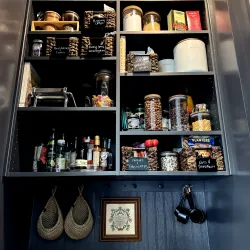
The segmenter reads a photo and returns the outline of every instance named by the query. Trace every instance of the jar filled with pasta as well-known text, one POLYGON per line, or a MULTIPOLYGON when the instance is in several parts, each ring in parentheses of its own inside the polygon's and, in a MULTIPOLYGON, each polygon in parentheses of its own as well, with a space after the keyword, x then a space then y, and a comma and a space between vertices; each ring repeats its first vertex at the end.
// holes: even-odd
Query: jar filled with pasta
POLYGON ((212 130, 211 125, 210 115, 208 111, 202 111, 198 112, 195 112, 191 114, 192 125, 193 131, 210 131, 212 130))
POLYGON ((143 31, 159 31, 160 29, 160 23, 161 19, 160 15, 157 12, 152 11, 145 13, 145 15, 143 17, 143 31))

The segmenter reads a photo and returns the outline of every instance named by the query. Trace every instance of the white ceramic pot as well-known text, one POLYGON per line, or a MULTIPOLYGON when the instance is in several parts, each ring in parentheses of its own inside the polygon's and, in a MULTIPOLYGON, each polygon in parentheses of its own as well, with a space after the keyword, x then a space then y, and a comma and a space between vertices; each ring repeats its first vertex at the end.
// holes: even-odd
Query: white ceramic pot
POLYGON ((207 58, 206 51, 206 47, 204 42, 198 39, 192 38, 188 38, 190 39, 186 39, 179 42, 174 49, 174 53, 175 67, 176 72, 206 72, 208 71, 207 58))
POLYGON ((162 59, 164 60, 160 60, 159 63, 159 71, 162 72, 175 72, 175 68, 174 61, 173 59, 162 59))

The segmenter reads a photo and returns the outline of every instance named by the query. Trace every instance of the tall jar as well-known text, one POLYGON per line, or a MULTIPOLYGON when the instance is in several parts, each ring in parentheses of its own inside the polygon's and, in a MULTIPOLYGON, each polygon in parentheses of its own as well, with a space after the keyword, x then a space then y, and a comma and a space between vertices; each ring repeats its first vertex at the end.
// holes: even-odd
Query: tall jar
POLYGON ((133 5, 129 6, 127 6, 127 7, 123 9, 123 30, 126 31, 142 31, 142 17, 143 13, 142 9, 137 6, 133 5))
POLYGON ((193 131, 210 131, 212 130, 211 127, 210 115, 208 111, 202 111, 200 112, 195 112, 191 114, 191 118, 192 122, 193 131))
POLYGON ((187 96, 185 95, 174 95, 169 98, 169 109, 171 124, 171 130, 178 131, 189 131, 189 118, 187 102, 187 96))
POLYGON ((155 131, 159 131, 162 130, 162 110, 161 99, 160 95, 155 94, 151 94, 144 97, 145 103, 144 101, 145 111, 145 130, 155 131))
POLYGON ((160 29, 160 24, 161 18, 159 14, 157 12, 151 11, 152 12, 147 12, 143 17, 143 31, 159 31, 160 29))

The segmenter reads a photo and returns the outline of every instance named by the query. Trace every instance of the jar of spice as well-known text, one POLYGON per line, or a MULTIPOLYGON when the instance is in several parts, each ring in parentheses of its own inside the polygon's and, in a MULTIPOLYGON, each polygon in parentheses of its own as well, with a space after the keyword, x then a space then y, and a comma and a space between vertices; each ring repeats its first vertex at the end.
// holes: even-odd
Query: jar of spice
POLYGON ((152 12, 147 12, 143 17, 143 31, 159 31, 160 29, 160 23, 161 19, 160 15, 156 12, 150 11, 152 12))
POLYGON ((162 110, 161 99, 160 95, 155 94, 151 94, 144 97, 145 103, 144 101, 145 113, 145 129, 148 130, 153 131, 157 131, 162 130, 162 110))
POLYGON ((43 41, 41 40, 35 39, 34 41, 33 39, 32 52, 32 56, 37 57, 38 57, 42 56, 42 47, 43 41))
POLYGON ((141 8, 137 6, 133 5, 129 6, 127 6, 127 7, 123 9, 123 14, 122 12, 123 18, 123 30, 126 31, 142 31, 142 18, 143 12, 141 8))
POLYGON ((199 112, 195 112, 191 114, 192 123, 193 131, 210 131, 212 130, 211 127, 210 115, 208 111, 203 111, 199 112))
POLYGON ((169 98, 169 108, 171 124, 171 130, 178 131, 189 131, 189 118, 187 102, 187 96, 185 95, 174 95, 169 98))
POLYGON ((176 152, 166 151, 165 151, 160 154, 161 159, 160 157, 161 167, 162 171, 177 171, 179 170, 178 165, 178 156, 176 152))

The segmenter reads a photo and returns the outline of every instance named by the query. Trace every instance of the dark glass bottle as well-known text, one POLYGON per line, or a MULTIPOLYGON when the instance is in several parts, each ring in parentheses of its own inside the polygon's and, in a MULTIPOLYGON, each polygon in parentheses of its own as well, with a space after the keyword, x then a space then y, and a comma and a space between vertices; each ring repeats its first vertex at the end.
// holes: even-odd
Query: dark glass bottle
POLYGON ((48 147, 47 164, 47 170, 51 172, 54 171, 55 171, 55 160, 56 156, 55 143, 55 130, 53 127, 52 132, 52 134, 50 138, 50 141, 48 143, 48 147))
POLYGON ((102 170, 107 170, 108 162, 108 158, 107 143, 107 138, 104 138, 103 142, 103 146, 101 151, 100 154, 100 166, 102 170))
POLYGON ((75 137, 75 140, 73 144, 73 142, 71 143, 70 158, 70 167, 71 169, 75 169, 76 167, 77 151, 77 137, 75 137))
POLYGON ((108 154, 108 170, 113 170, 113 156, 111 148, 111 139, 108 139, 108 150, 107 148, 108 154))

